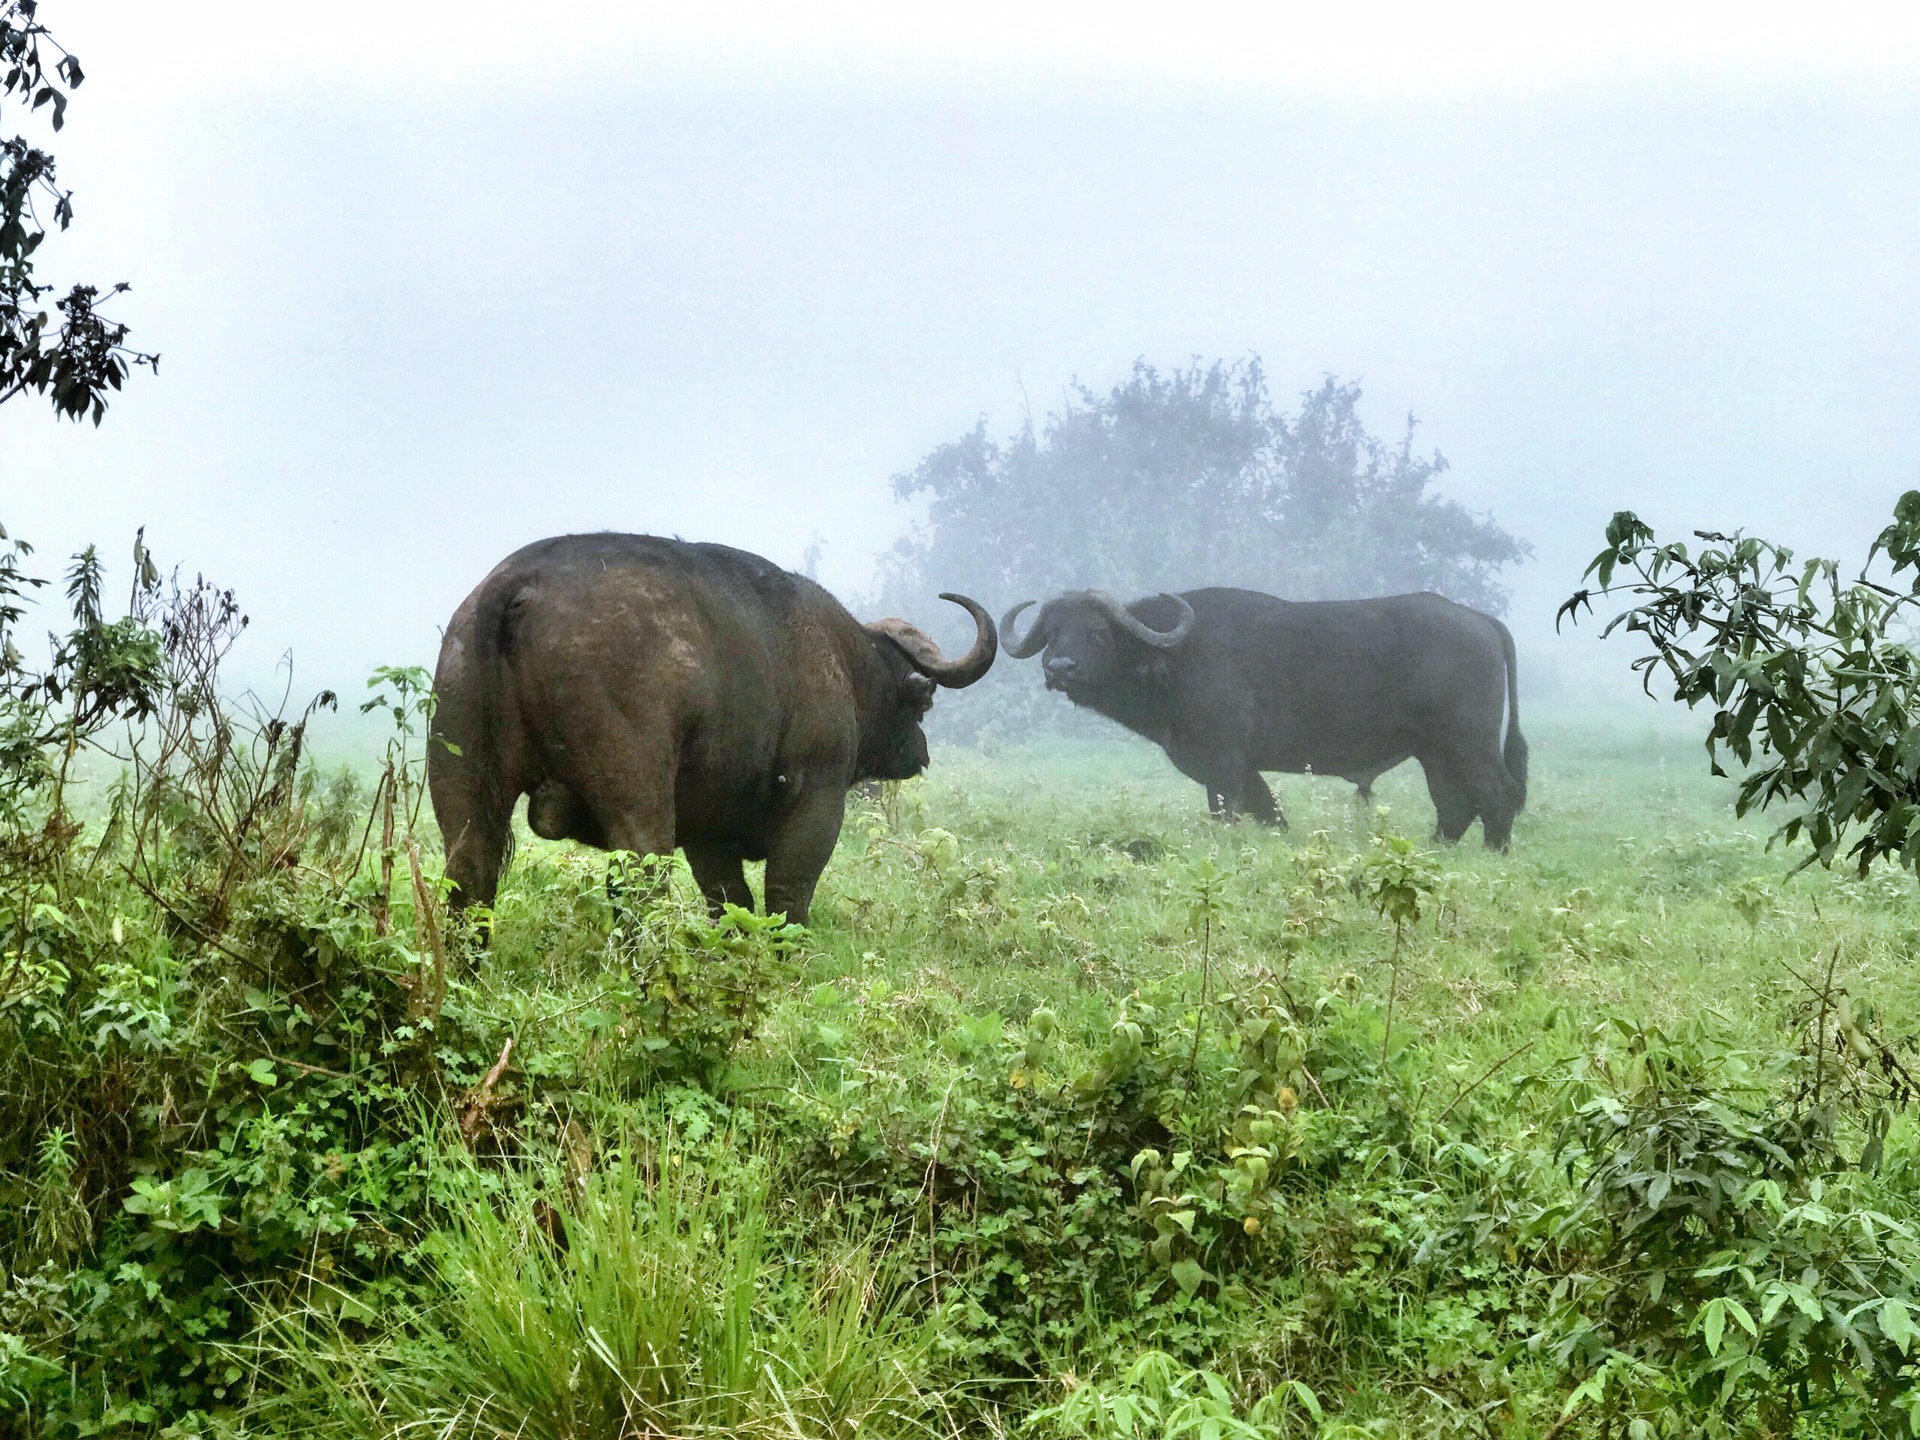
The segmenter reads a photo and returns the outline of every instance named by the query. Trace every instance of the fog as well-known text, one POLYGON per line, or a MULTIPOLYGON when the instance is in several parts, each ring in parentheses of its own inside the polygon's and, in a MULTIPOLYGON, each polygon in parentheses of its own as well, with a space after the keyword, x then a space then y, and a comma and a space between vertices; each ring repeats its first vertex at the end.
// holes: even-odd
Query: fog
MULTIPOLYGON (((165 37, 131 6, 47 4, 42 13, 90 74, 54 147, 79 213, 39 256, 44 279, 132 282, 117 311, 163 359, 157 378, 138 373, 99 429, 62 424, 31 398, 0 407, 0 523, 39 546, 42 574, 89 539, 120 558, 140 524, 159 556, 237 588, 255 621, 241 663, 259 674, 290 649, 304 688, 353 687, 373 664, 431 663, 439 624, 493 563, 520 543, 572 529, 632 529, 727 541, 796 567, 817 535, 822 580, 847 597, 873 589, 876 557, 915 520, 887 481, 985 414, 995 435, 1055 406, 1070 379, 1104 390, 1134 362, 1260 355, 1281 401, 1332 374, 1364 383, 1369 427, 1391 437, 1409 410, 1453 466, 1440 487, 1533 544, 1534 559, 1510 574, 1513 625, 1532 664, 1591 666, 1592 632, 1555 642, 1551 621, 1617 508, 1635 508, 1662 529, 1746 526, 1810 552, 1861 555, 1899 491, 1920 483, 1920 79, 1912 21, 1895 11, 1846 12, 1814 32, 1742 7, 1674 49, 1648 50, 1657 12, 1635 12, 1613 32, 1535 37, 1512 54, 1474 51, 1495 30, 1401 31, 1390 8, 1343 32, 1275 25, 1242 45, 1217 15, 1186 32, 1104 49, 1058 21, 965 38, 938 29, 864 50, 849 11, 811 49, 687 24, 664 39, 586 6, 516 46, 466 33, 455 8, 404 7, 394 30, 343 38, 318 9, 275 30, 216 7, 205 31, 165 37)), ((1146 26, 1138 13, 1083 11, 1086 28, 1146 26)))

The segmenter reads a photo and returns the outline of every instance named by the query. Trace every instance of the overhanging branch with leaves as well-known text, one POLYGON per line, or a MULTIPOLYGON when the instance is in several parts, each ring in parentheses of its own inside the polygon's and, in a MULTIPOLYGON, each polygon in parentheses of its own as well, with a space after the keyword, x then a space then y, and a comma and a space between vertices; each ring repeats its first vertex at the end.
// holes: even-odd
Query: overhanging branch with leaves
POLYGON ((1633 663, 1650 695, 1659 676, 1689 708, 1709 702, 1715 709, 1706 745, 1714 774, 1726 774, 1725 756, 1741 767, 1735 813, 1793 806, 1775 834, 1789 842, 1805 838, 1812 851, 1800 864, 1831 864, 1852 835, 1846 857, 1864 873, 1880 860, 1920 869, 1920 660, 1912 646, 1915 609, 1920 605, 1920 490, 1903 493, 1854 580, 1844 581, 1839 561, 1817 557, 1798 562, 1791 548, 1737 532, 1695 531, 1698 551, 1685 542, 1663 543, 1632 511, 1617 512, 1606 529, 1606 545, 1585 572, 1598 586, 1579 590, 1561 606, 1556 624, 1592 611, 1596 597, 1628 596, 1637 602, 1608 621, 1602 636, 1621 630, 1644 636, 1652 649, 1633 663))

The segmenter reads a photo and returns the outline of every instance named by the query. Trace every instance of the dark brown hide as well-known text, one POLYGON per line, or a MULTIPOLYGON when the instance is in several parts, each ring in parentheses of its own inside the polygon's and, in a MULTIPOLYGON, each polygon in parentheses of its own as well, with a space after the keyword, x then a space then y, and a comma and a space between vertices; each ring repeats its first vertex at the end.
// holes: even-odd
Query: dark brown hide
POLYGON ((1410 757, 1419 760, 1426 774, 1441 839, 1456 841, 1478 816, 1489 848, 1504 849, 1526 796, 1527 748, 1518 724, 1516 663, 1511 636, 1499 620, 1430 593, 1336 602, 1290 602, 1246 589, 1210 588, 1137 600, 1122 610, 1103 592, 1069 592, 1047 601, 1024 638, 1015 631, 1022 604, 1001 619, 1008 653, 1020 658, 1042 651, 1046 685, 1160 744, 1177 768, 1206 787, 1213 812, 1285 824, 1260 771, 1334 775, 1350 779, 1366 797, 1375 778, 1410 757))
POLYGON ((643 854, 665 855, 680 846, 709 902, 752 905, 742 862, 766 860, 765 907, 802 923, 841 826, 845 791, 858 780, 911 778, 929 763, 922 719, 938 685, 968 685, 986 673, 998 648, 992 619, 970 599, 952 597, 976 618, 977 640, 967 656, 949 660, 920 630, 895 619, 864 627, 821 587, 759 557, 727 547, 634 535, 592 534, 554 538, 526 547, 504 560, 457 609, 445 633, 435 680, 439 701, 429 753, 429 782, 458 905, 492 903, 508 852, 513 805, 528 794, 528 824, 539 835, 643 854))

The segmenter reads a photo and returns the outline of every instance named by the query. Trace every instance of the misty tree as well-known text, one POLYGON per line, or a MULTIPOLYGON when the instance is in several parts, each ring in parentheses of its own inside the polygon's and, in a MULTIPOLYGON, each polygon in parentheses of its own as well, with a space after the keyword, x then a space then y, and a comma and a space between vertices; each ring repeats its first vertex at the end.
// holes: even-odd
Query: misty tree
POLYGON ((996 598, 1000 606, 1065 588, 1098 587, 1128 596, 1158 590, 1236 584, 1301 600, 1432 590, 1497 614, 1507 605, 1499 573, 1530 553, 1525 543, 1432 488, 1448 467, 1444 456, 1415 453, 1413 419, 1394 444, 1370 435, 1359 418, 1360 386, 1331 379, 1304 395, 1297 415, 1283 415, 1272 406, 1262 365, 1257 356, 1241 364, 1195 362, 1165 373, 1142 361, 1105 396, 1076 384, 1061 410, 999 442, 990 439, 984 417, 968 434, 939 447, 891 483, 899 499, 927 501, 926 519, 883 562, 884 596, 900 606, 945 588, 996 598))
MULTIPOLYGON (((59 415, 78 420, 90 415, 96 425, 104 415, 109 390, 119 391, 132 365, 157 366, 158 357, 128 347, 128 327, 100 313, 100 302, 129 288, 122 282, 107 288, 75 283, 61 296, 54 285, 36 278, 35 265, 50 226, 65 231, 73 217, 72 195, 58 185, 54 157, 21 135, 0 135, 0 404, 30 392, 48 397, 59 415)), ((0 98, 45 114, 55 132, 62 128, 69 96, 86 78, 77 59, 56 42, 38 19, 38 0, 0 0, 0 98)))

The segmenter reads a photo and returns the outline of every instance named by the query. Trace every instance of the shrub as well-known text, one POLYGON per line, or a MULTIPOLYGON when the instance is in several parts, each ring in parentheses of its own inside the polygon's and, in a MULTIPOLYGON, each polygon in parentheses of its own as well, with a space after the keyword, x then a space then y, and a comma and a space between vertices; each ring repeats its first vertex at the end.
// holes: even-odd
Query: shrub
POLYGON ((1697 1023, 1675 1033, 1615 1020, 1596 1053, 1573 1068, 1562 1156, 1581 1180, 1582 1196, 1561 1232, 1583 1258, 1566 1279, 1555 1352, 1580 1381, 1568 1402, 1684 1435, 1704 1418, 1730 1434, 1753 1422, 1769 1434, 1788 1434, 1801 1411, 1838 1409, 1844 1417, 1886 1416, 1910 1390, 1909 1353, 1920 1338, 1920 1232, 1886 1213, 1871 1176, 1853 1172, 1838 1157, 1832 1109, 1791 1103, 1784 1082, 1805 1059, 1787 1052, 1754 1057, 1726 1045, 1697 1023))

